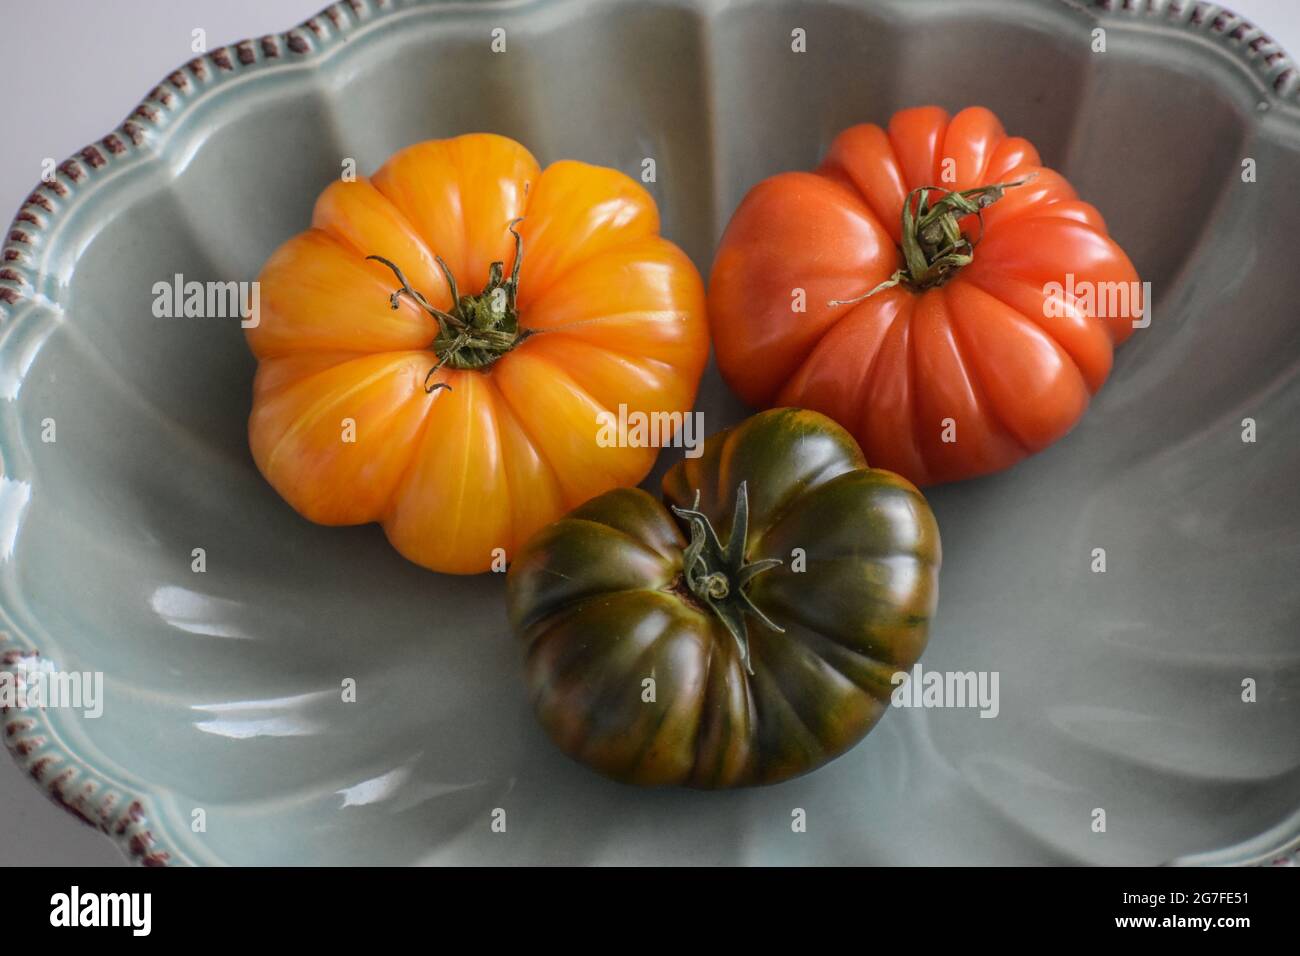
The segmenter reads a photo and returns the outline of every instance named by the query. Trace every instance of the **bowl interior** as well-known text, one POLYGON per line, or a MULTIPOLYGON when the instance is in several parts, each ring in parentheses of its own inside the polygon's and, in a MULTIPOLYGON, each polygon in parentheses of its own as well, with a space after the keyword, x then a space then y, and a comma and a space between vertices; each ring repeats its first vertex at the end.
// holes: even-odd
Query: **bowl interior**
MULTIPOLYGON (((40 286, 0 331, 2 603, 7 626, 64 668, 105 672, 103 717, 49 711, 50 733, 112 781, 146 797, 159 834, 179 858, 202 862, 593 862, 1154 863, 1232 846, 1282 823, 1300 802, 1300 592, 1293 583, 1300 551, 1299 271, 1292 265, 1300 208, 1277 199, 1295 193, 1300 121, 1227 54, 1154 22, 1115 18, 1104 56, 1090 51, 1091 20, 1068 8, 1026 2, 689 4, 565 1, 523 4, 407 7, 363 22, 307 59, 250 70, 195 99, 151 134, 149 149, 77 193, 44 241, 40 286), (503 576, 440 577, 402 561, 375 527, 327 529, 300 520, 258 476, 245 443, 253 364, 236 319, 154 317, 156 282, 252 279, 270 251, 307 224, 314 199, 350 158, 366 173, 407 143, 479 129, 513 136, 546 162, 570 156, 636 173, 653 157, 664 231, 706 272, 729 211, 765 175, 815 165, 838 129, 923 103, 989 106, 1099 209, 1155 293, 1153 322, 1118 353, 1114 373, 1078 429, 1050 450, 1001 475, 932 490, 945 548, 939 615, 923 664, 929 670, 999 672, 1000 711, 897 709, 854 751, 813 775, 770 789, 731 793, 645 792, 608 782, 567 761, 534 724, 503 610, 503 576), (791 809, 807 810, 808 833, 791 832, 791 809), (506 53, 490 51, 492 28, 506 28, 506 53), (794 28, 806 30, 808 53, 790 50, 794 28), (1107 573, 1092 572, 1093 548, 1106 549, 1107 573), (1244 157, 1256 160, 1258 182, 1241 181, 1244 157), (493 809, 507 811, 507 833, 491 831, 493 809), (1242 442, 1243 418, 1256 420, 1258 441, 1242 442), (1107 831, 1093 832, 1094 808, 1106 809, 1107 831), (356 681, 356 704, 341 700, 344 680, 356 681), (1256 702, 1242 702, 1243 680, 1256 681, 1256 702), (206 833, 191 829, 194 809, 206 811, 206 833), (206 572, 193 571, 193 549, 204 548, 206 572)), ((711 368, 698 401, 710 434, 746 414, 711 368)), ((665 451, 649 489, 677 452, 665 451)))

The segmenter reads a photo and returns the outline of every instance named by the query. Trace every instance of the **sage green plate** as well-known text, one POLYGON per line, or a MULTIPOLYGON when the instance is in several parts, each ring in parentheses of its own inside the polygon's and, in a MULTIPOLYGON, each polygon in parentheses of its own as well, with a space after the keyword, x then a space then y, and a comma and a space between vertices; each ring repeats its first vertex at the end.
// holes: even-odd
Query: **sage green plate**
MULTIPOLYGON (((1287 860, 1300 832, 1300 320, 1295 237, 1300 234, 1300 75, 1262 32, 1212 4, 1186 0, 892 0, 806 3, 604 0, 468 3, 351 0, 286 33, 219 50, 178 68, 110 135, 73 158, 21 208, 0 259, 0 627, 8 672, 38 665, 105 674, 104 713, 13 707, 3 715, 6 744, 42 787, 145 863, 1135 863, 1287 860), (1068 439, 1007 473, 933 491, 946 557, 926 669, 999 672, 1000 711, 897 709, 852 753, 804 779, 747 793, 647 792, 607 782, 560 755, 533 721, 504 613, 502 576, 440 577, 400 560, 376 528, 326 529, 300 520, 257 475, 245 443, 253 364, 236 320, 155 318, 155 282, 251 279, 277 244, 306 225, 314 198, 350 157, 366 173, 409 142, 482 129, 517 137, 544 162, 570 156, 636 173, 653 156, 665 231, 707 271, 714 242, 741 195, 767 174, 815 164, 837 129, 926 103, 990 106, 1098 207, 1155 292, 1154 321, 1119 352, 1113 377, 1068 439), (1107 551, 1107 573, 1091 571, 1095 548, 1107 551), (493 29, 505 29, 506 52, 492 53, 493 29), (357 702, 341 700, 344 679, 356 680, 357 702), (805 30, 807 53, 792 51, 793 30, 805 30), (793 810, 806 811, 807 832, 792 831, 793 810)), ((745 414, 711 370, 699 400, 710 433, 745 414)))

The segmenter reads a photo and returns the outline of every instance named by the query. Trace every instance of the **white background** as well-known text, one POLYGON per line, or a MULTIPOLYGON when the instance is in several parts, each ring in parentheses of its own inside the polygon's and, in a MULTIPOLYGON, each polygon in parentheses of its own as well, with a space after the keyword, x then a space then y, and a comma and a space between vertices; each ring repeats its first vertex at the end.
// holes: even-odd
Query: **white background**
MULTIPOLYGON (((0 103, 0 217, 5 225, 39 180, 42 160, 49 156, 61 161, 116 127, 146 93, 177 66, 191 58, 191 30, 205 28, 208 49, 288 29, 325 7, 326 0, 29 0, 0 0, 0 68, 6 81, 0 103)), ((118 851, 108 841, 48 801, 5 755, 0 755, 0 865, 119 865, 118 851)), ((1289 52, 1300 56, 1300 0, 1228 0, 1227 6, 1265 30, 1289 52)))

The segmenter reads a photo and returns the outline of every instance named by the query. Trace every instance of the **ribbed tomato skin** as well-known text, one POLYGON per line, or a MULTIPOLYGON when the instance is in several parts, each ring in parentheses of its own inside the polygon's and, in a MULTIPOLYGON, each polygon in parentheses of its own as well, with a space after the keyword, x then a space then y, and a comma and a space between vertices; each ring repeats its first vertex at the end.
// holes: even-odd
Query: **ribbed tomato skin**
POLYGON ((393 156, 373 176, 329 185, 316 204, 311 228, 288 241, 271 256, 260 274, 260 319, 246 337, 259 362, 249 427, 251 454, 262 473, 293 508, 312 521, 333 526, 380 522, 393 545, 407 558, 436 571, 475 574, 510 556, 535 530, 595 494, 640 481, 652 466, 658 449, 600 443, 600 413, 685 413, 691 409, 708 350, 703 283, 685 253, 660 236, 656 202, 639 184, 620 172, 570 160, 542 169, 524 146, 502 136, 473 134, 412 145, 393 156), (389 267, 365 257, 377 254, 399 265, 412 286, 440 310, 452 307, 449 286, 434 257, 445 260, 463 295, 481 290, 495 260, 509 273, 516 257, 510 222, 518 219, 524 248, 518 297, 519 323, 530 335, 482 370, 441 367, 427 384, 448 386, 426 393, 426 376, 440 359, 431 349, 438 321, 406 295, 389 304, 397 280, 389 267))
POLYGON ((1129 338, 1142 312, 1143 295, 1136 271, 1095 208, 1082 201, 1062 175, 1044 167, 1032 143, 1006 133, 990 110, 974 106, 953 116, 934 106, 896 113, 886 128, 864 123, 841 132, 817 171, 781 173, 759 184, 742 201, 724 233, 711 271, 708 304, 711 329, 719 367, 730 386, 752 407, 799 406, 824 412, 852 432, 873 465, 893 470, 921 486, 997 472, 1057 441, 1073 427, 1109 374, 1114 347, 1129 338), (933 288, 918 290, 899 285, 846 305, 891 277, 903 263, 899 247, 903 203, 911 190, 931 186, 956 191, 1026 179, 983 212, 983 229, 973 215, 962 220, 963 232, 978 239, 973 261, 933 288))
POLYGON ((896 673, 910 669, 924 649, 937 598, 941 548, 937 524, 922 494, 903 477, 868 466, 851 435, 823 415, 800 409, 772 409, 708 438, 701 457, 680 461, 663 478, 664 502, 683 508, 698 504, 723 539, 731 536, 738 484, 745 482, 749 504, 745 553, 748 561, 780 560, 746 584, 748 596, 782 631, 777 632, 748 615, 749 672, 735 639, 712 610, 693 597, 682 581, 686 537, 670 509, 640 489, 619 489, 595 498, 541 531, 524 546, 507 577, 510 623, 526 649, 526 680, 538 719, 558 746, 573 758, 614 779, 645 786, 675 785, 709 789, 771 784, 812 771, 847 751, 868 733, 889 708, 896 673))

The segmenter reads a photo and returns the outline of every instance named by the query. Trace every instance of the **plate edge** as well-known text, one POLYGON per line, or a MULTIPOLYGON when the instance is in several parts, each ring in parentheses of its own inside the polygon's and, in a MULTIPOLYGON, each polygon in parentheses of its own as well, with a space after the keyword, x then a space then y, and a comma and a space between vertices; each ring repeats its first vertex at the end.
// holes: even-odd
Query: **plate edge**
MULTIPOLYGON (((185 862, 168 843, 157 836, 145 806, 146 800, 111 782, 67 748, 59 745, 41 707, 26 704, 0 707, 0 720, 6 748, 20 769, 56 804, 84 823, 109 837, 131 862, 144 866, 159 867, 185 862)), ((11 687, 22 688, 26 671, 52 666, 33 649, 21 646, 10 633, 0 630, 0 669, 11 675, 11 687)))
MULTIPOLYGON (((224 46, 187 61, 158 83, 115 130, 77 152, 56 167, 49 180, 39 183, 17 211, 0 246, 0 325, 12 319, 19 305, 35 296, 37 278, 33 253, 69 198, 110 168, 150 152, 150 132, 163 130, 197 100, 251 70, 311 62, 359 28, 410 7, 451 5, 445 0, 337 0, 292 29, 224 46)), ((1204 0, 1054 0, 1055 4, 1095 18, 1112 18, 1117 21, 1148 19, 1208 39, 1258 77, 1270 98, 1300 106, 1300 69, 1279 43, 1251 22, 1222 5, 1204 0)), ((715 0, 695 0, 706 7, 715 0)), ((522 5, 508 0, 502 6, 522 5)))

